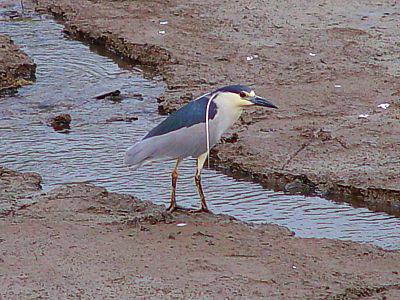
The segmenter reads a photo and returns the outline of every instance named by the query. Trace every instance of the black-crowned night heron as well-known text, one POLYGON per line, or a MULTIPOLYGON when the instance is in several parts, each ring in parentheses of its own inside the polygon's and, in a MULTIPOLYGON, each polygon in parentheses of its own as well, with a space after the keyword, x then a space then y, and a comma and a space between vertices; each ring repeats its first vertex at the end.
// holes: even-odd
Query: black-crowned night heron
POLYGON ((247 86, 241 85, 232 85, 223 87, 202 96, 192 101, 167 117, 164 121, 154 128, 141 140, 128 149, 125 156, 125 163, 128 165, 138 167, 146 162, 160 160, 176 160, 176 164, 172 174, 172 191, 168 211, 171 212, 181 207, 177 207, 175 194, 179 163, 186 157, 192 157, 197 158, 197 170, 195 174, 195 181, 201 201, 201 209, 196 211, 201 211, 208 212, 208 210, 201 183, 201 171, 206 160, 209 154, 210 148, 218 142, 225 131, 229 129, 238 119, 242 112, 244 107, 255 105, 273 108, 277 108, 274 104, 267 100, 260 97, 256 96, 253 90, 247 86))

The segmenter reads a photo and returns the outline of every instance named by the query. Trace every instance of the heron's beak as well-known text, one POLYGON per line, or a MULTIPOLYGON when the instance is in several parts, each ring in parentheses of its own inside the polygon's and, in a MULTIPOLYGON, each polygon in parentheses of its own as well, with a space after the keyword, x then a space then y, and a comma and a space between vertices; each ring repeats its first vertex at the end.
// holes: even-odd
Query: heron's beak
POLYGON ((279 108, 271 102, 270 101, 258 96, 256 96, 250 99, 250 100, 254 105, 266 107, 273 108, 279 108))

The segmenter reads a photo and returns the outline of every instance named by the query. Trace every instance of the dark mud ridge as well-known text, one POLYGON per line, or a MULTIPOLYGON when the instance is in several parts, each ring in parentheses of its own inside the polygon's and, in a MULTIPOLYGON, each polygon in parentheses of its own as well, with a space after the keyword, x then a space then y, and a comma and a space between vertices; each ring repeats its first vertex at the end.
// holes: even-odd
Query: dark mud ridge
POLYGON ((35 78, 36 64, 16 45, 15 45, 11 38, 5 35, 0 35, 0 95, 7 91, 14 90, 24 85, 31 83, 35 78))
POLYGON ((171 55, 167 50, 155 45, 134 43, 126 40, 124 38, 112 33, 111 31, 91 30, 86 30, 88 29, 78 27, 77 25, 66 22, 68 18, 67 13, 60 7, 56 5, 48 7, 47 12, 52 14, 57 19, 65 22, 64 33, 69 35, 79 40, 91 43, 103 47, 121 57, 128 60, 134 64, 146 66, 158 69, 162 68, 162 66, 168 62, 172 62, 171 55))
MULTIPOLYGON (((137 64, 154 67, 163 77, 167 85, 167 91, 159 100, 159 111, 167 114, 194 97, 222 82, 255 80, 254 88, 266 91, 265 86, 281 97, 279 115, 267 114, 268 119, 252 113, 246 114, 251 120, 246 131, 238 131, 239 140, 231 146, 220 145, 218 157, 213 151, 212 157, 223 167, 240 172, 272 187, 292 193, 307 194, 318 193, 330 198, 366 205, 371 208, 396 214, 400 213, 400 191, 397 183, 399 178, 395 171, 399 161, 391 159, 397 144, 390 136, 398 137, 398 118, 399 102, 395 99, 396 91, 388 95, 374 95, 375 91, 385 91, 390 86, 397 91, 397 80, 387 72, 386 63, 370 59, 381 50, 377 48, 379 35, 373 39, 359 38, 359 31, 349 29, 331 28, 329 24, 321 24, 328 29, 317 31, 305 29, 290 33, 276 26, 267 29, 283 41, 275 46, 249 49, 250 41, 245 33, 242 38, 232 39, 230 23, 193 17, 201 16, 210 4, 197 8, 170 3, 170 7, 158 2, 113 2, 59 1, 37 0, 37 9, 42 12, 48 12, 64 21, 66 34, 100 45, 137 64), (304 132, 324 127, 328 124, 334 128, 335 137, 311 142, 304 132), (158 34, 160 16, 166 15, 180 25, 168 27, 170 33, 167 39, 158 34), (326 45, 318 51, 333 62, 323 60, 309 61, 310 44, 326 45), (306 145, 312 164, 305 166, 308 161, 290 160, 291 166, 281 163, 294 156, 302 149, 306 145), (391 109, 384 113, 375 109, 378 96, 392 102, 391 109), (359 113, 373 110, 376 115, 367 126, 356 118, 359 113), (262 144, 269 144, 268 149, 259 149, 253 139, 259 138, 261 129, 274 126, 274 131, 262 134, 262 144), (250 50, 258 54, 256 67, 243 63, 250 50), (340 80, 349 84, 347 93, 332 89, 335 80, 340 80), (262 157, 258 163, 251 163, 247 151, 259 150, 262 157), (342 46, 342 38, 351 39, 356 46, 353 50, 342 46), (286 53, 296 67, 282 63, 282 53, 286 53), (375 148, 368 146, 369 142, 381 138, 385 139, 375 148), (368 171, 363 172, 364 158, 371 161, 368 171), (359 63, 365 61, 369 62, 367 69, 360 68, 359 63), (381 128, 387 128, 388 133, 377 135, 381 128), (222 37, 216 40, 214 35, 217 30, 222 37), (93 18, 93 11, 98 9, 98 14, 93 18), (221 44, 221 40, 233 43, 221 44), (358 77, 366 80, 358 83, 358 77), (247 144, 246 139, 254 142, 247 144), (291 43, 299 44, 295 48, 291 43), (282 51, 276 51, 277 45, 282 51), (336 72, 331 71, 333 65, 336 72), (360 54, 360 49, 366 49, 360 54), (344 74, 342 79, 338 74, 344 74)), ((236 31, 253 32, 261 36, 265 33, 262 24, 254 24, 244 17, 236 31)), ((261 16, 270 13, 267 8, 259 7, 261 16)), ((295 18, 291 21, 301 23, 301 18, 295 18)), ((271 19, 280 17, 271 13, 271 19)), ((242 0, 237 5, 246 6, 242 0)))
POLYGON ((61 205, 63 210, 73 213, 73 210, 95 214, 105 214, 110 216, 109 222, 118 220, 119 222, 132 224, 143 222, 153 224, 172 220, 172 215, 168 214, 163 206, 156 205, 148 201, 142 201, 135 197, 108 192, 106 189, 89 184, 82 184, 68 185, 54 189, 47 193, 43 193, 41 185, 42 179, 40 175, 36 173, 30 172, 23 173, 11 170, 0 166, 0 217, 12 216, 32 205, 44 206, 50 209, 61 205), (132 218, 129 217, 130 214, 135 216, 132 218))
POLYGON ((283 191, 289 194, 296 194, 310 196, 316 195, 339 202, 345 201, 357 206, 366 206, 370 209, 377 211, 383 211, 400 217, 400 190, 393 190, 380 188, 360 187, 345 183, 321 181, 316 175, 310 179, 306 174, 296 173, 291 173, 280 170, 269 169, 263 168, 261 171, 249 169, 246 165, 235 162, 234 157, 232 154, 227 158, 224 154, 219 152, 218 145, 211 153, 212 162, 214 167, 230 174, 235 177, 244 178, 260 183, 266 188, 283 191))

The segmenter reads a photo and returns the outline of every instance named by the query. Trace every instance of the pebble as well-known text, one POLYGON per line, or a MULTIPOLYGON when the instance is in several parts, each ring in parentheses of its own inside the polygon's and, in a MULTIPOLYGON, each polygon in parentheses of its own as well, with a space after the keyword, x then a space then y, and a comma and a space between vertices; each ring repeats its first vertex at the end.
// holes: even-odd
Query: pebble
POLYGON ((68 129, 70 129, 70 124, 72 120, 71 116, 68 114, 61 114, 51 118, 49 122, 49 125, 53 127, 54 130, 58 131, 68 129))

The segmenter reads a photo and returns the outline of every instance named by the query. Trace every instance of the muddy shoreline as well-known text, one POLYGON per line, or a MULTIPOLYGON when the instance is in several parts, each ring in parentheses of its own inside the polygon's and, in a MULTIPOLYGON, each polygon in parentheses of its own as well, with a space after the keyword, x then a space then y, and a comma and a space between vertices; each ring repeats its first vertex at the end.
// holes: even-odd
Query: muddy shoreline
POLYGON ((176 297, 180 298, 201 297, 234 297, 302 299, 344 299, 366 297, 370 299, 397 299, 400 295, 400 251, 388 251, 372 245, 326 239, 298 238, 288 229, 275 225, 253 225, 244 223, 223 215, 194 215, 182 213, 170 214, 165 212, 165 207, 127 195, 113 193, 90 184, 69 184, 43 193, 40 186, 41 179, 38 174, 17 172, 0 167, 0 203, 20 204, 0 213, 0 271, 0 285, 7 288, 1 289, 0 295, 5 298, 46 297, 53 298, 67 295, 72 298, 101 296, 134 297, 176 297))
POLYGON ((19 46, 14 43, 10 37, 6 35, 0 34, 0 96, 5 93, 15 91, 20 87, 24 85, 30 84, 35 78, 36 65, 29 57, 29 56, 20 49, 19 46))
POLYGON ((166 114, 196 96, 219 85, 238 82, 251 84, 261 94, 275 99, 280 108, 279 112, 251 111, 243 116, 240 124, 231 131, 238 135, 236 142, 219 144, 213 156, 216 163, 226 168, 244 173, 270 187, 291 192, 294 185, 296 193, 311 193, 316 190, 326 197, 364 204, 370 208, 396 214, 400 212, 400 163, 397 159, 400 148, 400 107, 398 75, 394 69, 397 38, 394 32, 396 11, 389 1, 379 5, 369 4, 362 6, 344 2, 335 6, 321 2, 313 8, 307 6, 291 7, 284 12, 279 9, 280 1, 273 1, 271 10, 265 7, 247 7, 242 0, 235 7, 224 1, 213 16, 208 9, 214 5, 212 0, 196 6, 178 1, 158 2, 59 1, 37 0, 36 10, 50 13, 63 20, 67 34, 101 45, 135 63, 156 68, 168 86, 165 95, 159 99, 159 111, 166 114), (232 19, 242 9, 252 16, 268 16, 266 25, 259 19, 244 17, 237 20, 232 19), (391 103, 389 109, 383 110, 376 107, 383 102, 391 103), (358 115, 367 112, 370 119, 359 119, 358 115), (249 54, 256 54, 250 62, 246 61, 249 54), (169 20, 168 25, 160 25, 161 20, 169 20), (314 21, 318 16, 321 23, 318 27, 314 21), (376 13, 372 16, 367 14, 368 9, 376 13), (321 19, 325 14, 330 15, 328 19, 321 19), (93 19, 93 7, 97 17, 93 19))

